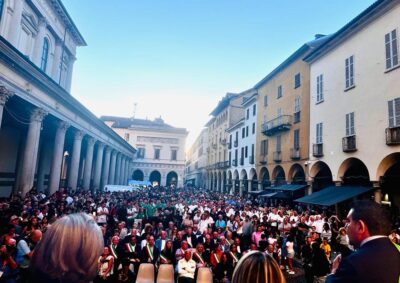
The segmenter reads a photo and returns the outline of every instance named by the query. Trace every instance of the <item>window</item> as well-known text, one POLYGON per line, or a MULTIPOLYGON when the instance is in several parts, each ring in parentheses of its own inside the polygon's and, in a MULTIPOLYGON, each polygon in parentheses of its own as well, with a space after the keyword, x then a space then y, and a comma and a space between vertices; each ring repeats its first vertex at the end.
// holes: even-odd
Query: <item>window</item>
POLYGON ((124 139, 128 142, 129 142, 130 136, 130 134, 129 133, 125 133, 124 135, 124 139))
POLYGON ((323 76, 322 74, 318 76, 317 77, 317 103, 320 102, 322 102, 324 100, 323 93, 323 76))
POLYGON ((145 148, 138 148, 137 154, 137 158, 144 158, 145 156, 145 148))
POLYGON ((300 131, 301 130, 297 129, 295 130, 294 131, 294 149, 296 149, 296 150, 300 148, 300 139, 299 141, 300 136, 300 134, 299 136, 300 131))
POLYGON ((260 151, 260 155, 262 156, 266 156, 268 153, 268 140, 262 140, 261 142, 260 151))
MULTIPOLYGON (((45 38, 43 44, 41 60, 41 64, 40 69, 45 72, 46 72, 47 63, 48 59, 49 47, 49 42, 47 38, 45 38)), ((0 4, 1 6, 1 3, 0 4)), ((1 2, 1 0, 0 1, 1 2)))
POLYGON ((354 86, 354 56, 351 56, 345 60, 345 69, 346 89, 351 87, 354 86))
POLYGON ((301 80, 300 73, 299 73, 295 75, 295 85, 294 87, 295 89, 301 86, 301 80))
POLYGON ((249 129, 248 125, 247 127, 246 125, 246 137, 248 137, 249 129))
POLYGON ((243 126, 242 131, 242 138, 245 138, 245 129, 243 126))
POLYGON ((354 120, 354 112, 352 112, 347 114, 346 115, 346 136, 350 136, 355 135, 354 120))
POLYGON ((237 163, 238 157, 238 149, 236 149, 235 152, 235 160, 237 163))
POLYGON ((281 151, 281 135, 278 135, 276 138, 276 151, 279 152, 281 151))
POLYGON ((277 121, 278 125, 281 125, 283 122, 283 113, 282 108, 278 108, 277 111, 277 119, 278 117, 277 121))
POLYGON ((264 97, 264 107, 268 106, 268 97, 266 94, 264 97))
POLYGON ((251 155, 254 159, 254 152, 255 148, 253 143, 251 146, 251 155))
POLYGON ((396 99, 388 101, 388 105, 389 121, 389 127, 399 127, 400 125, 400 98, 396 98, 396 99))
POLYGON ((253 116, 256 116, 256 104, 254 104, 253 107, 253 116))
POLYGON ((294 116, 294 123, 296 123, 300 122, 300 113, 301 105, 300 96, 297 96, 295 99, 294 116))
POLYGON ((243 146, 241 149, 241 159, 245 158, 244 157, 245 148, 243 146))
POLYGON ((248 146, 246 146, 245 149, 245 156, 247 159, 248 155, 248 146))
POLYGON ((177 150, 176 149, 172 149, 171 152, 171 159, 172 161, 176 161, 177 159, 177 150))
POLYGON ((246 114, 246 119, 249 119, 249 109, 247 109, 246 114))
POLYGON ((398 65, 399 61, 398 60, 398 49, 397 36, 397 32, 398 31, 394 30, 385 35, 385 40, 386 60, 386 69, 389 69, 398 65))
POLYGON ((252 134, 255 134, 255 121, 252 125, 252 134))
POLYGON ((230 167, 232 163, 231 162, 231 152, 230 150, 228 154, 229 165, 230 167))
POLYGON ((159 160, 160 158, 160 148, 155 148, 154 155, 154 159, 155 159, 159 160))
POLYGON ((278 92, 277 97, 278 99, 282 97, 282 86, 280 86, 282 85, 278 86, 278 92))
POLYGON ((320 123, 316 124, 316 143, 318 144, 322 144, 323 142, 323 137, 322 139, 323 133, 323 123, 320 123))

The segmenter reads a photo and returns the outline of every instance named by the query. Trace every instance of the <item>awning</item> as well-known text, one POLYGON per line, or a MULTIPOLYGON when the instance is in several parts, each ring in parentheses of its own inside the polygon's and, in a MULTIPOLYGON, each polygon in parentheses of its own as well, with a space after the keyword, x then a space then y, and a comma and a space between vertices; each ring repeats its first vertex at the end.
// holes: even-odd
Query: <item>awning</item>
POLYGON ((264 197, 266 197, 270 198, 278 194, 278 192, 275 192, 271 193, 263 194, 260 196, 264 197))
POLYGON ((258 195, 262 194, 262 193, 266 191, 263 190, 259 190, 261 191, 251 191, 247 192, 248 194, 257 196, 258 195))
POLYGON ((302 189, 306 188, 309 185, 305 184, 286 184, 284 185, 273 187, 268 188, 272 190, 282 191, 286 191, 293 192, 302 189))
POLYGON ((295 200, 297 202, 317 205, 326 206, 331 206, 344 201, 365 193, 371 190, 371 187, 353 186, 330 186, 322 190, 295 200))

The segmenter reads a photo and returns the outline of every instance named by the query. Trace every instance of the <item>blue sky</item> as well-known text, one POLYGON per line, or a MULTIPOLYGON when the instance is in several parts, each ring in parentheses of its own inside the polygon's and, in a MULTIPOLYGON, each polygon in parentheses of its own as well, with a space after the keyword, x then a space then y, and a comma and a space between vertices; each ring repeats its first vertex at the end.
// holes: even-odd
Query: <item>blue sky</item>
POLYGON ((370 0, 306 0, 302 1, 288 0, 118 0, 111 1, 100 0, 63 0, 64 4, 89 46, 79 48, 74 68, 72 94, 97 115, 115 115, 129 117, 133 115, 134 103, 137 103, 136 118, 153 118, 161 116, 168 124, 189 129, 188 147, 196 137, 209 118, 209 114, 223 96, 228 92, 241 92, 253 86, 305 42, 312 40, 315 34, 329 34, 336 31, 374 2, 370 0))

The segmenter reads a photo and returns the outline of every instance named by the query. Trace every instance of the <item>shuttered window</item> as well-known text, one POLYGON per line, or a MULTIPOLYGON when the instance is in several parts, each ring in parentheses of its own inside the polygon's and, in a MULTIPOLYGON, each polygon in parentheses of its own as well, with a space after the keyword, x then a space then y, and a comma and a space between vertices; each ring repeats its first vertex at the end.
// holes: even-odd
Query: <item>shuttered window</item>
POLYGON ((354 56, 351 56, 345 60, 345 70, 346 84, 346 88, 350 88, 350 87, 354 86, 354 56))
POLYGON ((294 131, 294 149, 298 149, 300 148, 299 143, 300 142, 299 139, 300 138, 299 131, 301 130, 297 129, 295 130, 294 131))
POLYGON ((322 144, 323 142, 323 123, 319 123, 317 124, 316 125, 316 143, 318 144, 322 144))
POLYGON ((322 74, 318 76, 317 77, 317 102, 320 102, 324 100, 323 89, 323 76, 322 74))
POLYGON ((398 60, 398 49, 397 36, 397 32, 398 31, 394 30, 385 35, 385 40, 386 60, 386 69, 389 69, 398 65, 399 61, 398 60))
POLYGON ((400 98, 396 98, 396 99, 388 101, 388 105, 389 121, 389 127, 396 127, 400 126, 400 98))
POLYGON ((354 112, 352 112, 347 114, 346 115, 346 136, 350 136, 355 135, 354 118, 354 112))

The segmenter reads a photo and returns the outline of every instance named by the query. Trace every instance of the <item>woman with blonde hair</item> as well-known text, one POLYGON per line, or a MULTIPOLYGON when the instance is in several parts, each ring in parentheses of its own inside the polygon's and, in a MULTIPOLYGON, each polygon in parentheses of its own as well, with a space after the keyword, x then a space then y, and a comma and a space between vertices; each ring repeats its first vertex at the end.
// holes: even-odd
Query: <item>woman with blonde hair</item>
POLYGON ((255 283, 253 282, 262 283, 286 283, 285 279, 278 265, 274 259, 268 255, 262 252, 258 251, 250 251, 240 259, 234 271, 232 278, 232 283, 255 283))
POLYGON ((64 216, 52 224, 47 230, 42 239, 35 248, 31 264, 33 275, 31 282, 78 282, 80 283, 89 282, 96 276, 97 268, 97 261, 103 250, 104 242, 100 228, 89 214, 78 213, 64 216))

